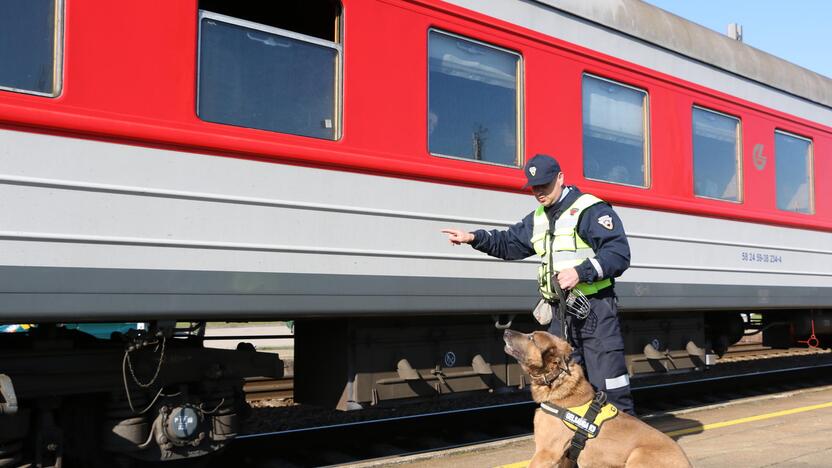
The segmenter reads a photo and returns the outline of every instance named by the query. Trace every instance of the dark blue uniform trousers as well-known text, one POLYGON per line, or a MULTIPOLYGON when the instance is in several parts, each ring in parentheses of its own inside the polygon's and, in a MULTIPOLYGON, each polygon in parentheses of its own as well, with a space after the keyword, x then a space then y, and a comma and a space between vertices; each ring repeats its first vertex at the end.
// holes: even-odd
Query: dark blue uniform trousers
MULTIPOLYGON (((569 314, 566 316, 568 340, 573 348, 573 360, 582 364, 588 379, 596 390, 603 390, 607 395, 608 401, 624 412, 635 415, 624 354, 624 344, 618 316, 616 298, 611 295, 603 298, 589 297, 590 312, 585 319, 579 319, 569 314)), ((553 334, 562 338, 562 326, 555 312, 548 331, 553 334)))

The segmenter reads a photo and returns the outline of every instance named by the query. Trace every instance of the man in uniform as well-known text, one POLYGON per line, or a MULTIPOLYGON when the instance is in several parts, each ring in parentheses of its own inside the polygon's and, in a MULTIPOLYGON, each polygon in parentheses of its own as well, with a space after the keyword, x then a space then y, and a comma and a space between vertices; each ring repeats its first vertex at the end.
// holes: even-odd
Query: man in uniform
POLYGON ((558 298, 554 280, 565 292, 575 288, 588 298, 590 312, 583 318, 567 314, 565 328, 555 313, 548 332, 562 337, 564 327, 575 351, 573 358, 584 366, 589 380, 594 387, 605 392, 609 401, 625 412, 634 413, 628 374, 625 363, 623 339, 619 324, 613 278, 621 275, 630 265, 630 249, 621 221, 610 205, 592 195, 581 193, 577 187, 564 185, 564 176, 557 161, 550 156, 538 154, 526 163, 525 174, 533 194, 540 204, 537 209, 507 230, 477 230, 472 233, 453 229, 444 229, 451 243, 456 245, 465 243, 489 255, 507 260, 521 259, 537 254, 541 259, 538 275, 539 288, 544 301, 555 303, 558 298))

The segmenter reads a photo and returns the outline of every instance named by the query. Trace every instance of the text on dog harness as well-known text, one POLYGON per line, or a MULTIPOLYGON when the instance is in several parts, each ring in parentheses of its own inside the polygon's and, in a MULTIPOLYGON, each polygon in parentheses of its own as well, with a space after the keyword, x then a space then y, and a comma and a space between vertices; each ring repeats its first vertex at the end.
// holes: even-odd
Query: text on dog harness
POLYGON ((545 412, 559 418, 569 429, 576 432, 580 430, 586 433, 588 439, 596 437, 600 430, 600 426, 605 422, 612 419, 618 415, 618 409, 610 403, 603 405, 597 415, 590 421, 585 418, 586 414, 590 407, 592 400, 582 405, 568 408, 564 408, 547 403, 541 403, 541 408, 545 412))
POLYGON ((575 432, 567 452, 567 457, 575 464, 579 455, 585 446, 587 440, 597 436, 603 423, 618 416, 618 409, 613 405, 607 402, 605 392, 599 391, 591 401, 576 407, 564 408, 548 403, 541 403, 541 409, 545 412, 561 419, 568 428, 575 432))

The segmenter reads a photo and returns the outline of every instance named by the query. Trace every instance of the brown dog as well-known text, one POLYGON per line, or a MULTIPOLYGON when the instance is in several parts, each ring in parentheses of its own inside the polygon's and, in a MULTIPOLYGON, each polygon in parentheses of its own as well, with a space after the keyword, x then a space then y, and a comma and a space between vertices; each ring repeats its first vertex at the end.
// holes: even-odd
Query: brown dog
MULTIPOLYGON (((581 366, 571 361, 572 348, 567 342, 548 333, 539 331, 527 334, 506 330, 504 336, 506 352, 517 360, 532 379, 531 393, 535 402, 569 408, 586 404, 594 398, 595 392, 585 377, 581 366)), ((603 423, 596 437, 588 439, 577 460, 581 468, 602 467, 691 467, 690 463, 680 446, 669 437, 629 414, 620 413, 603 423)), ((538 409, 534 419, 535 453, 529 467, 569 466, 567 452, 575 432, 569 428, 557 417, 538 409)))

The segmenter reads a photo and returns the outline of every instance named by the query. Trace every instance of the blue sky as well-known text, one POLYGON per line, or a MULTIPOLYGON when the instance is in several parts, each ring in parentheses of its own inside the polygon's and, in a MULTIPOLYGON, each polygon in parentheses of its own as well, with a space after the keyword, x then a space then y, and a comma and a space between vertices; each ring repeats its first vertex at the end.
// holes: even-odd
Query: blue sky
POLYGON ((743 42, 757 48, 826 76, 832 78, 832 1, 826 0, 645 0, 648 2, 670 12, 721 33, 726 33, 728 23, 740 23, 743 27, 743 42))

